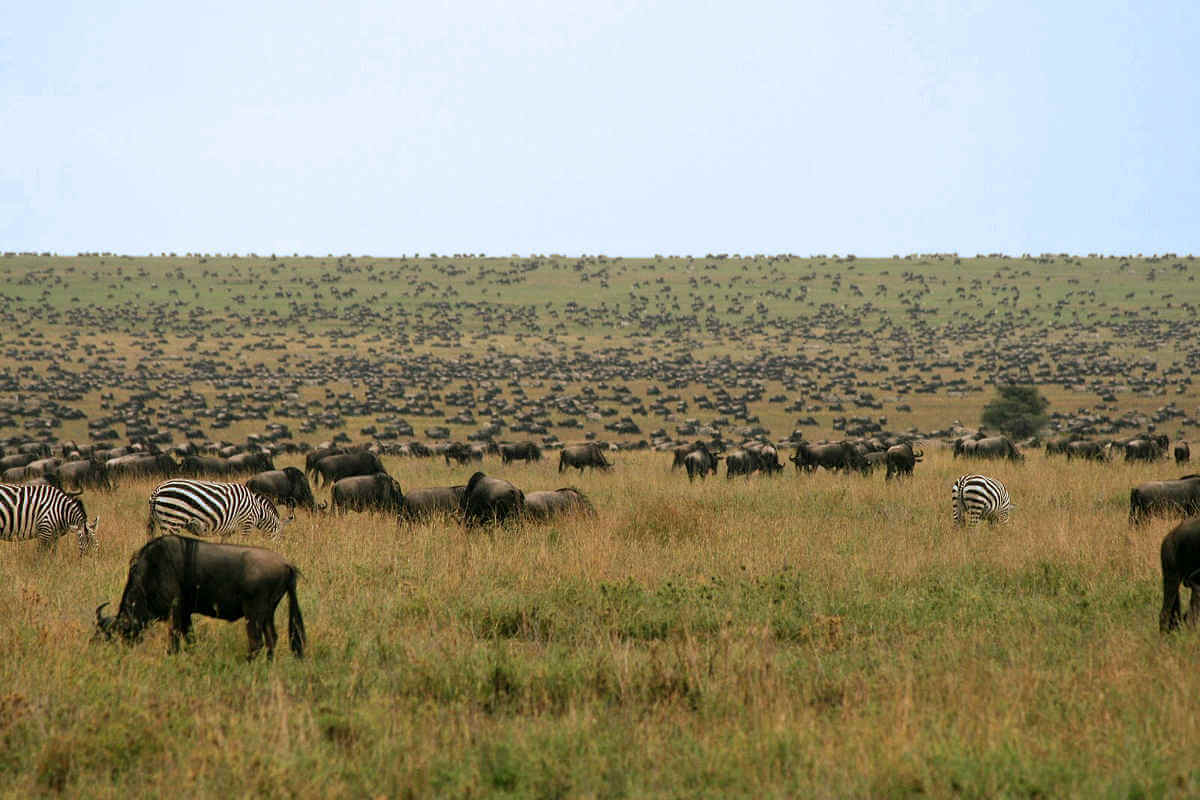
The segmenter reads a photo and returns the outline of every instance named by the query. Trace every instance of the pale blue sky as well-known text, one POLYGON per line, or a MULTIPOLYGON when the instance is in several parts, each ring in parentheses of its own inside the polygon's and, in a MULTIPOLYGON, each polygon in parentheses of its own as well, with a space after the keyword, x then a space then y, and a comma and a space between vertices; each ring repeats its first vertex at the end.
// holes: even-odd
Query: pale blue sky
POLYGON ((0 250, 143 252, 176 251, 394 255, 417 252, 679 254, 780 252, 879 255, 915 252, 1200 252, 1200 18, 1192 2, 587 2, 137 2, 9 3, 0 16, 0 250))

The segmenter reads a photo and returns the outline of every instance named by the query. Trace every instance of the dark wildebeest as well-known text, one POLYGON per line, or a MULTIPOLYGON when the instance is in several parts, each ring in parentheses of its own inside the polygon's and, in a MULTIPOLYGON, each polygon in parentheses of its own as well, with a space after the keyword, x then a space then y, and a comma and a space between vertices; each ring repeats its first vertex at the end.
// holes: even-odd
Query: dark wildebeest
POLYGON ((1130 495, 1130 524, 1141 523, 1147 516, 1156 512, 1163 512, 1187 516, 1200 514, 1200 475, 1188 475, 1175 480, 1153 481, 1140 484, 1132 489, 1130 495))
POLYGON ((304 473, 296 467, 288 466, 283 469, 261 472, 246 480, 245 486, 257 494, 265 496, 279 502, 292 503, 312 511, 318 510, 311 488, 304 473))
POLYGON ((319 476, 321 485, 330 485, 343 478, 362 475, 372 475, 376 473, 385 472, 384 468, 378 456, 368 451, 358 451, 354 452, 327 456, 316 463, 315 470, 319 476))
POLYGON ((887 461, 887 456, 886 451, 869 451, 863 457, 866 464, 864 471, 867 474, 873 473, 875 469, 882 467, 886 467, 887 461))
POLYGON ((315 479, 316 473, 315 467, 316 463, 327 456, 342 454, 346 451, 338 447, 319 447, 306 454, 305 463, 305 475, 315 479))
POLYGON ((1186 620, 1189 627, 1194 627, 1200 619, 1200 538, 1200 517, 1193 517, 1182 522, 1169 532, 1162 541, 1160 553, 1163 582, 1163 603, 1160 615, 1160 631, 1165 633, 1176 629, 1180 622, 1180 583, 1191 590, 1189 609, 1186 620))
POLYGON ((956 442, 954 452, 955 457, 962 456, 989 459, 1007 459, 1015 462, 1024 460, 1024 456, 1019 452, 1011 440, 1004 436, 993 436, 975 440, 961 439, 956 442))
POLYGON ((238 453, 228 458, 228 463, 232 473, 253 473, 276 470, 271 455, 264 451, 238 453))
POLYGON ((865 472, 866 460, 850 442, 843 441, 835 443, 812 445, 806 442, 799 442, 791 459, 797 470, 813 471, 819 466, 829 470, 844 469, 848 471, 854 468, 865 472))
POLYGON ((892 446, 885 453, 887 469, 885 479, 889 480, 895 477, 911 476, 915 468, 915 464, 923 459, 923 451, 913 449, 911 443, 905 443, 892 446))
POLYGON ((464 523, 470 526, 486 522, 501 522, 511 517, 518 517, 523 511, 525 500, 524 493, 506 480, 490 477, 481 472, 476 472, 468 481, 460 505, 464 523))
POLYGON ((712 454, 705 445, 698 449, 694 449, 684 457, 684 466, 691 482, 698 476, 703 479, 709 472, 716 474, 720 460, 725 456, 712 454))
POLYGON ((1125 461, 1157 461, 1166 455, 1169 439, 1165 434, 1143 436, 1132 440, 1125 444, 1125 461))
POLYGON ((111 490, 113 487, 103 462, 92 460, 78 460, 65 463, 59 468, 60 482, 75 489, 94 488, 99 488, 111 490))
POLYGON ((105 465, 111 477, 168 477, 177 473, 178 467, 170 456, 164 453, 156 454, 132 454, 107 460, 105 465))
POLYGON ((1046 441, 1045 446, 1045 455, 1065 454, 1067 446, 1075 439, 1071 436, 1059 436, 1046 441))
POLYGON ((437 514, 456 515, 460 512, 462 500, 467 485, 441 486, 412 489, 403 495, 401 514, 404 518, 412 520, 427 518, 437 514))
POLYGON ((1174 447, 1174 457, 1177 465, 1188 463, 1190 462, 1190 449, 1187 441, 1178 441, 1174 447))
POLYGON ((404 497, 400 486, 397 481, 385 472, 378 472, 370 475, 357 475, 338 480, 331 489, 331 503, 333 511, 376 511, 400 514, 404 497))
POLYGON ((135 640, 149 623, 170 618, 170 651, 178 652, 181 636, 190 639, 192 613, 230 621, 246 617, 250 659, 254 657, 265 642, 269 659, 273 657, 277 636, 274 621, 275 609, 285 592, 289 599, 289 642, 295 655, 302 658, 306 636, 295 587, 299 571, 276 552, 260 548, 204 541, 172 534, 151 540, 133 555, 117 616, 102 616, 105 603, 96 608, 98 633, 110 639, 115 633, 127 641, 135 640))
POLYGON ((1078 459, 1102 462, 1106 460, 1106 456, 1104 447, 1101 443, 1093 441, 1074 441, 1067 445, 1065 451, 1066 457, 1068 461, 1078 458, 1078 459))
POLYGON ((756 442, 750 442, 743 445, 743 449, 752 455, 755 461, 755 469, 771 475, 782 470, 783 466, 779 461, 777 448, 770 443, 756 442))
POLYGON ((537 444, 531 441, 516 443, 503 443, 498 446, 500 455, 503 463, 507 464, 515 460, 534 461, 541 461, 542 453, 537 444))
POLYGON ((585 467, 596 468, 607 470, 611 468, 612 464, 606 460, 600 445, 593 442, 566 445, 560 453, 558 472, 562 473, 565 468, 576 467, 582 473, 585 467))
POLYGON ((530 519, 543 521, 555 516, 564 515, 577 512, 589 514, 594 514, 594 507, 584 494, 574 487, 567 487, 556 490, 531 492, 525 495, 524 513, 530 519))
POLYGON ((232 472, 228 459, 220 456, 196 455, 186 455, 180 461, 178 474, 189 477, 220 477, 228 475, 232 472))
POLYGON ((727 480, 739 475, 744 475, 748 477, 759 468, 760 463, 757 454, 742 448, 737 448, 725 453, 725 461, 727 469, 727 480))
POLYGON ((479 447, 474 447, 466 443, 460 442, 452 442, 447 445, 443 453, 447 465, 450 465, 452 459, 459 464, 465 464, 471 461, 483 461, 484 449, 479 447))

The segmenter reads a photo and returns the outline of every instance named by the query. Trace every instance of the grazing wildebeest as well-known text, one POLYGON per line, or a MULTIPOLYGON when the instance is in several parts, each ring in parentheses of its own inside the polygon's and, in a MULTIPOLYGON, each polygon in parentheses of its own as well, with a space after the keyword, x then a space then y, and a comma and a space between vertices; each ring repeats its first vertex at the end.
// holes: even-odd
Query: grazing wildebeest
POLYGON ((452 442, 447 445, 443 453, 447 465, 449 465, 452 459, 461 465, 473 461, 483 461, 484 449, 481 447, 474 446, 461 442, 452 442))
POLYGON ((1188 475, 1175 480, 1152 481, 1140 484, 1132 489, 1130 495, 1130 524, 1141 523, 1148 516, 1156 512, 1162 512, 1184 516, 1200 514, 1200 475, 1188 475))
POLYGON ((1190 462, 1190 447, 1186 441, 1178 441, 1174 447, 1174 457, 1177 465, 1188 463, 1190 462))
POLYGON ((1106 461, 1106 455, 1104 447, 1101 443, 1093 441, 1074 441, 1067 445, 1065 451, 1066 457, 1068 461, 1078 458, 1079 459, 1101 462, 1106 461))
POLYGON ((1165 536, 1160 547, 1160 553, 1163 587, 1163 602, 1160 614, 1160 631, 1165 633, 1176 629, 1180 622, 1180 583, 1191 590, 1189 609, 1186 620, 1189 627, 1194 627, 1200 619, 1200 517, 1193 517, 1180 523, 1165 536))
POLYGON ((796 445, 791 461, 795 464, 797 470, 813 471, 819 466, 829 470, 843 469, 847 470, 856 469, 866 472, 866 460, 854 447, 850 442, 845 441, 833 443, 814 445, 802 441, 796 445))
POLYGON ((192 614, 199 614, 229 621, 246 617, 250 659, 266 644, 268 658, 273 658, 277 635, 274 622, 275 609, 286 592, 289 599, 289 643, 297 658, 303 656, 306 634, 296 591, 297 569, 276 552, 260 548, 204 541, 170 534, 150 541, 134 554, 116 617, 101 615, 106 602, 96 608, 98 633, 109 639, 115 634, 134 642, 149 623, 170 618, 170 652, 178 652, 182 636, 190 639, 192 614))
POLYGON ((577 444, 571 444, 564 447, 560 453, 558 469, 560 473, 566 468, 575 467, 582 473, 585 467, 596 468, 604 470, 610 469, 612 464, 606 460, 600 445, 592 442, 577 444))
POLYGON ((99 488, 111 490, 113 487, 103 462, 90 460, 77 460, 64 463, 59 469, 60 482, 75 489, 94 488, 99 488))
POLYGON ((253 473, 276 470, 271 455, 264 451, 238 453, 230 457, 228 461, 231 472, 236 473, 253 473))
POLYGON ((329 446, 331 447, 319 447, 307 453, 305 459, 305 475, 315 479, 316 473, 315 469, 316 463, 327 456, 342 454, 346 451, 342 448, 329 446))
POLYGON ((887 468, 885 479, 889 480, 895 477, 912 476, 916 463, 923 459, 923 451, 913 449, 911 443, 903 443, 888 448, 885 453, 885 457, 887 468))
POLYGON ((105 466, 111 477, 147 477, 151 476, 164 477, 176 474, 178 467, 170 456, 164 453, 158 454, 132 454, 111 459, 106 462, 105 466))
POLYGON ((490 477, 481 472, 476 472, 468 481, 460 505, 464 523, 470 526, 486 522, 501 522, 511 517, 518 517, 523 511, 525 500, 524 493, 506 480, 490 477))
POLYGON ((1066 435, 1053 438, 1046 441, 1045 446, 1045 453, 1047 456, 1057 454, 1065 454, 1068 445, 1075 440, 1073 436, 1066 435))
POLYGON ((321 485, 332 485, 343 478, 360 475, 372 475, 376 473, 386 472, 378 456, 368 451, 358 451, 354 452, 327 456, 316 463, 315 470, 320 478, 321 485))
POLYGON ((403 493, 397 481, 385 472, 379 472, 369 475, 357 475, 338 480, 331 489, 331 506, 333 511, 377 511, 400 514, 403 501, 403 493))
POLYGON ((507 464, 515 460, 534 461, 541 461, 542 453, 537 444, 531 441, 515 443, 503 443, 498 446, 502 463, 507 464))
POLYGON ((232 471, 228 459, 220 456, 196 455, 185 455, 179 462, 178 474, 189 477, 220 477, 229 475, 232 471))
POLYGON ((1024 457, 1009 438, 1003 436, 992 436, 974 440, 960 440, 955 444, 954 456, 974 457, 988 459, 1007 459, 1011 461, 1023 461, 1024 457))
POLYGON ((594 507, 584 494, 574 487, 566 487, 551 491, 541 491, 531 492, 525 495, 524 514, 530 519, 542 521, 552 517, 576 512, 594 514, 594 507))
POLYGON ((412 489, 404 494, 401 513, 404 518, 412 520, 427 518, 436 514, 459 515, 466 485, 456 486, 441 486, 412 489))
POLYGON ((283 469, 261 472, 246 480, 245 486, 255 493, 272 499, 278 502, 293 503, 312 511, 318 510, 311 488, 304 473, 296 467, 288 466, 283 469))

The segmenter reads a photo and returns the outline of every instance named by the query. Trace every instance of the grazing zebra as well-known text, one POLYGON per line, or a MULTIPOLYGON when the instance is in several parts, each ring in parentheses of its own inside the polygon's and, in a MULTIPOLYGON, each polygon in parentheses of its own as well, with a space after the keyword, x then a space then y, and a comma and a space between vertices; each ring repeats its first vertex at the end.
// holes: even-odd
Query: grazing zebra
POLYGON ((90 547, 98 548, 96 533, 99 517, 89 525, 84 507, 77 494, 68 494, 51 485, 18 485, 0 484, 0 540, 15 541, 37 537, 42 547, 49 548, 56 544, 58 537, 69 530, 76 532, 81 555, 90 547))
POLYGON ((158 485, 149 499, 150 510, 147 535, 152 536, 159 525, 165 533, 176 533, 183 529, 198 535, 215 533, 226 536, 238 531, 247 536, 256 527, 270 534, 272 538, 277 537, 282 527, 294 519, 294 504, 290 519, 282 520, 272 501, 251 491, 241 484, 225 483, 188 479, 172 479, 158 485))
POLYGON ((956 480, 952 488, 953 510, 953 520, 956 525, 967 523, 974 525, 983 520, 991 522, 1007 523, 1012 508, 1012 504, 1007 490, 998 480, 979 474, 964 474, 956 480))

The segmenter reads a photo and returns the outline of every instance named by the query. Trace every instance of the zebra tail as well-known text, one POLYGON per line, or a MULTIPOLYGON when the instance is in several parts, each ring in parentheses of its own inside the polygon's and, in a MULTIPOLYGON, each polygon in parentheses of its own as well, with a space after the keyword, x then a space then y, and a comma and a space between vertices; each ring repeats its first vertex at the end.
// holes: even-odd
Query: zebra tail
POLYGON ((289 604, 289 638, 290 646, 294 654, 299 658, 303 657, 306 635, 303 618, 296 591, 296 582, 299 572, 293 566, 289 575, 287 589, 289 604))

